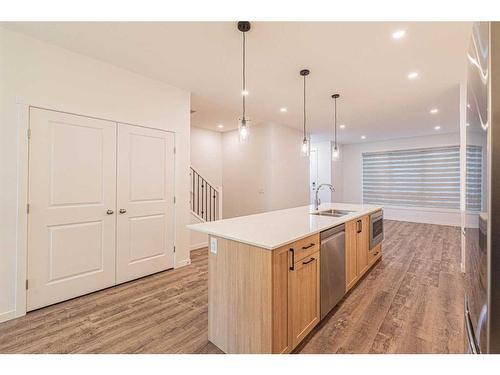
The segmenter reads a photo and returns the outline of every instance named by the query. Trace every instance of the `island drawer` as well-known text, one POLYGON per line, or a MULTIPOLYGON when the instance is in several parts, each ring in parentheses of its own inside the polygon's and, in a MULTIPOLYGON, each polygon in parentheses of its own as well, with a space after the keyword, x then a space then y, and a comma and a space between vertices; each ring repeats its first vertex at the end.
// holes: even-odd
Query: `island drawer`
POLYGON ((382 248, 381 244, 378 244, 377 246, 369 251, 368 259, 369 263, 375 262, 377 259, 381 257, 382 249, 382 248))
POLYGON ((293 248, 294 252, 294 262, 297 262, 309 256, 320 250, 320 239, 319 234, 316 234, 297 241, 291 244, 289 248, 293 248))

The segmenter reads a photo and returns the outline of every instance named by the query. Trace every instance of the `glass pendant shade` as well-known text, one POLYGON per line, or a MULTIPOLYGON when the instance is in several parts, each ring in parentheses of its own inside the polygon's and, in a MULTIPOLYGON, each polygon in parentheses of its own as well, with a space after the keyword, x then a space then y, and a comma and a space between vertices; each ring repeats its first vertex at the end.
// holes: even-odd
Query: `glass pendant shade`
POLYGON ((335 145, 332 149, 332 161, 338 161, 340 158, 340 151, 337 145, 335 145))
POLYGON ((302 156, 307 157, 309 157, 310 153, 310 141, 306 138, 304 138, 301 147, 301 152, 302 156))
POLYGON ((238 126, 239 132, 239 139, 240 143, 245 143, 248 141, 250 130, 250 120, 247 118, 240 118, 239 121, 239 128, 238 126))

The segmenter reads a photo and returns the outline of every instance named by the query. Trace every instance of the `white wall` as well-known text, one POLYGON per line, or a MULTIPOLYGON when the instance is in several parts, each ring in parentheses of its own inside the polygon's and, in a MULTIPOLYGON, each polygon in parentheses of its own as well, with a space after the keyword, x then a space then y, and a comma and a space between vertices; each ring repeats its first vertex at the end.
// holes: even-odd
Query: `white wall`
MULTIPOLYGON (((460 134, 459 132, 448 134, 439 134, 428 136, 416 137, 378 142, 371 142, 343 145, 343 153, 342 157, 343 167, 343 201, 350 203, 362 203, 362 153, 369 152, 385 151, 417 148, 447 146, 460 144, 460 134)), ((460 226, 460 212, 451 210, 439 210, 428 208, 417 209, 411 208, 403 208, 399 209, 387 207, 384 210, 384 217, 388 219, 397 220, 460 226)))
MULTIPOLYGON (((192 126, 191 129, 191 166, 214 187, 218 189, 223 195, 222 188, 222 136, 221 132, 213 131, 192 126)), ((208 245, 208 236, 202 233, 190 231, 190 249, 192 250, 204 247, 208 245)), ((193 213, 191 216, 191 224, 202 222, 193 213)))
POLYGON ((223 133, 222 151, 223 155, 223 217, 226 218, 251 214, 266 211, 268 194, 270 187, 269 169, 266 165, 270 157, 270 126, 253 125, 250 130, 250 136, 247 143, 241 144, 239 140, 238 131, 231 131, 223 133))
POLYGON ((342 145, 338 145, 340 152, 340 159, 332 162, 332 141, 320 141, 311 143, 311 148, 316 148, 318 155, 318 185, 324 183, 329 183, 333 185, 335 190, 333 193, 327 188, 323 188, 320 191, 319 196, 322 202, 343 202, 343 156, 342 145))
POLYGON ((261 212, 304 205, 308 204, 309 198, 309 160, 300 155, 300 148, 302 136, 300 131, 276 124, 252 125, 249 141, 245 144, 240 144, 237 131, 224 132, 223 137, 223 212, 224 218, 251 214, 261 212))
MULTIPOLYGON (((239 143, 238 130, 221 133, 194 127, 191 128, 191 162, 193 167, 204 177, 217 186, 222 186, 222 212, 224 218, 246 215, 255 213, 304 205, 308 204, 309 161, 300 155, 300 148, 302 137, 300 131, 276 124, 252 125, 249 141, 244 144, 239 143)), ((192 232, 191 237, 191 250, 207 245, 207 236, 192 232)), ((192 214, 192 223, 198 222, 197 218, 192 214)))
POLYGON ((176 240, 175 267, 189 264, 189 233, 185 227, 190 221, 189 207, 190 121, 190 97, 189 93, 158 81, 152 80, 119 68, 4 29, 0 27, 0 106, 1 110, 0 165, 1 176, 0 217, 0 321, 24 314, 26 300, 24 291, 26 218, 25 214, 27 145, 25 136, 28 124, 28 106, 32 105, 172 131, 176 132, 176 163, 175 188, 177 200, 176 209, 176 240))
MULTIPOLYGON (((199 248, 207 247, 208 245, 208 236, 207 234, 199 233, 201 232, 190 231, 190 250, 201 249, 199 248)), ((191 214, 191 218, 190 223, 193 224, 197 224, 203 222, 198 217, 193 214, 191 214)))
POLYGON ((204 178, 215 187, 218 187, 222 186, 222 133, 192 126, 191 129, 191 166, 204 178))
POLYGON ((267 196, 267 205, 266 210, 276 210, 306 205, 309 204, 309 159, 301 154, 300 149, 302 142, 302 133, 295 129, 275 124, 269 124, 270 130, 270 138, 268 139, 270 151, 270 159, 265 161, 265 165, 268 169, 268 174, 270 177, 270 184, 267 196))

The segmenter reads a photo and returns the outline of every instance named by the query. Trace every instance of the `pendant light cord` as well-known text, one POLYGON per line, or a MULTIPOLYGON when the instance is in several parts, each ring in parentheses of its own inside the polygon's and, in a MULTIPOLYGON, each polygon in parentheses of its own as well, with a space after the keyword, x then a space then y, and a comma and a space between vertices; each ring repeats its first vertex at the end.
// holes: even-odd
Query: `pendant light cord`
POLYGON ((303 86, 303 130, 304 140, 306 140, 306 77, 304 74, 303 79, 304 77, 303 86))
POLYGON ((245 99, 246 93, 245 95, 246 87, 246 41, 245 32, 242 32, 243 38, 243 47, 242 60, 243 58, 242 67, 242 84, 243 88, 242 97, 243 116, 243 120, 246 120, 246 104, 245 99))

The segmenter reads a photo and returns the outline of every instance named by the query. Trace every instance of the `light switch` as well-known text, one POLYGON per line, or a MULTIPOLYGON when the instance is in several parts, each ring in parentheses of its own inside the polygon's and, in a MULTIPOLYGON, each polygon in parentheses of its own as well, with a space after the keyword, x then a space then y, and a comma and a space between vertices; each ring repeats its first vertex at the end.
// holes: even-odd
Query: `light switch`
POLYGON ((210 249, 211 253, 216 254, 217 254, 217 238, 213 237, 210 237, 210 249))

